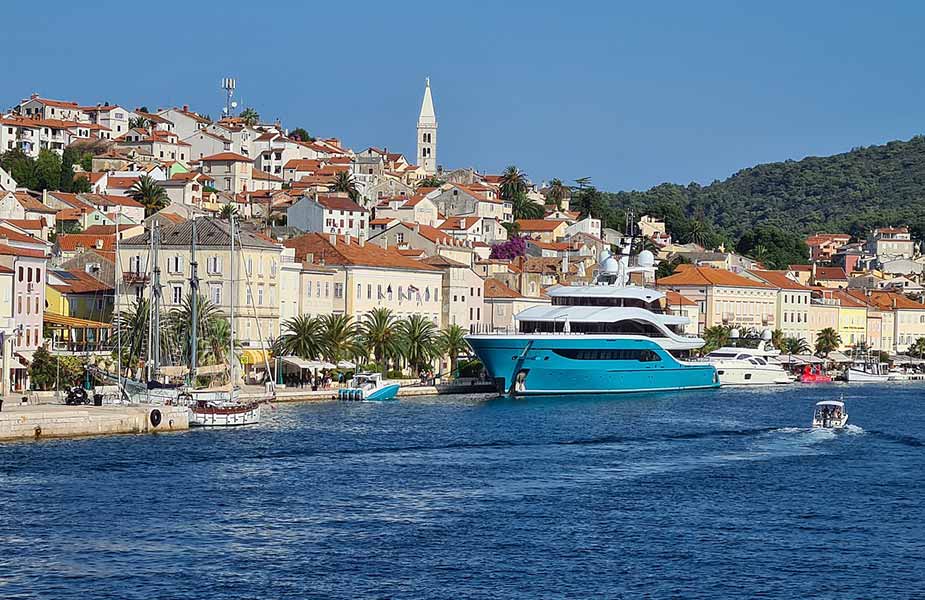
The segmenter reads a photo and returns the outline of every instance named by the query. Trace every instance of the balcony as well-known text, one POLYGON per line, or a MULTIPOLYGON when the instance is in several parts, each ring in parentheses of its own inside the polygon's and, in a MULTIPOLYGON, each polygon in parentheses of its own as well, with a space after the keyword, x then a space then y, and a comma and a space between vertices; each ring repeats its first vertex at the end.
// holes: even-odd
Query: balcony
POLYGON ((127 272, 123 272, 123 282, 127 284, 146 284, 149 280, 149 276, 147 273, 127 272))

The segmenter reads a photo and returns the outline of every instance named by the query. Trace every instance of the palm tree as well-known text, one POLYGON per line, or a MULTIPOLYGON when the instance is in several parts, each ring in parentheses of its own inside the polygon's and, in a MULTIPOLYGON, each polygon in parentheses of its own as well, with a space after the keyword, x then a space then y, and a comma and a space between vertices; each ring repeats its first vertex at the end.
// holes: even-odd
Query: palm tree
POLYGON ((543 207, 529 199, 525 193, 518 193, 511 199, 513 216, 514 220, 525 219, 539 219, 543 217, 543 207))
POLYGON ((828 356, 830 352, 834 351, 841 345, 842 341, 837 331, 832 328, 825 328, 817 334, 815 349, 817 354, 828 356))
POLYGON ((554 203, 557 208, 561 208, 561 201, 570 195, 570 188, 563 183, 561 179, 555 178, 551 180, 547 190, 546 197, 547 203, 554 203))
POLYGON ((783 330, 778 329, 773 329, 771 336, 771 343, 774 348, 780 350, 784 339, 785 339, 783 330))
POLYGON ((230 220, 231 216, 233 215, 237 217, 239 212, 237 207, 230 202, 223 205, 220 214, 220 218, 227 220, 230 220))
POLYGON ((450 372, 452 377, 458 377, 457 364, 459 355, 464 352, 468 353, 469 349, 468 343, 465 339, 465 331, 460 325, 452 324, 441 332, 439 338, 439 346, 444 355, 448 355, 450 360, 450 372))
POLYGON ((321 351, 323 356, 332 363, 362 355, 363 351, 358 343, 356 326, 351 315, 328 314, 321 317, 319 321, 321 328, 321 351))
POLYGON ((273 353, 279 356, 296 356, 307 359, 315 359, 322 355, 323 348, 322 327, 319 319, 305 315, 299 315, 284 322, 283 327, 284 332, 277 340, 273 353))
POLYGON ((256 125, 259 121, 259 114, 254 108, 248 107, 241 112, 239 116, 246 125, 251 126, 256 125))
POLYGON ((434 188, 439 187, 445 183, 445 180, 439 178, 435 176, 429 176, 418 181, 415 188, 434 188))
MULTIPOLYGON (((210 337, 215 334, 216 322, 225 320, 219 308, 203 295, 197 293, 197 364, 206 364, 207 359, 223 358, 225 354, 222 350, 217 352, 217 346, 210 337)), ((168 315, 166 331, 179 352, 178 360, 184 363, 188 363, 192 344, 192 318, 193 296, 188 292, 179 305, 171 310, 168 315)))
MULTIPOLYGON (((136 299, 128 308, 115 315, 113 319, 113 328, 114 334, 109 341, 116 347, 116 333, 121 337, 122 357, 123 369, 133 369, 140 366, 140 362, 146 361, 148 357, 148 350, 147 343, 149 315, 149 300, 145 298, 136 299)), ((160 351, 162 356, 169 358, 176 349, 173 336, 162 332, 160 336, 160 351)))
POLYGON ((418 314, 414 314, 399 323, 399 332, 402 356, 410 367, 416 371, 419 371, 430 364, 439 354, 438 343, 438 331, 436 326, 430 319, 418 314))
POLYGON ((158 185, 154 179, 147 175, 142 175, 131 187, 128 194, 135 200, 145 206, 146 217, 160 210, 169 204, 169 200, 167 195, 165 189, 158 185))
POLYGON ((360 330, 364 346, 372 352, 375 362, 380 366, 383 373, 387 372, 387 365, 389 360, 400 356, 398 321, 390 309, 383 307, 378 307, 365 315, 360 326, 360 330))
POLYGON ((144 117, 134 117, 129 119, 128 125, 130 129, 144 129, 148 128, 151 124, 150 120, 144 117))
POLYGON ((919 358, 925 357, 925 337, 918 337, 915 341, 909 348, 908 353, 919 358))
POLYGON ((758 262, 763 263, 767 260, 768 256, 768 249, 764 245, 758 244, 752 249, 751 254, 751 258, 758 262))
POLYGON ((528 186, 528 182, 526 174, 513 165, 505 169, 500 178, 500 197, 505 200, 513 201, 515 197, 521 194, 526 194, 528 186))
MULTIPOLYGON (((213 319, 208 325, 203 337, 202 364, 224 364, 227 360, 231 337, 230 321, 222 314, 217 318, 213 319)), ((241 346, 240 340, 235 340, 235 353, 241 346)))
POLYGON ((341 171, 336 174, 331 184, 332 191, 347 193, 351 200, 356 201, 359 195, 353 175, 347 171, 341 171))
POLYGON ((686 236, 686 241, 689 243, 693 243, 703 247, 706 234, 706 227, 702 220, 695 219, 690 221, 690 226, 686 236))
POLYGON ((659 246, 650 238, 645 236, 639 237, 633 248, 632 253, 636 255, 645 250, 653 253, 653 255, 657 255, 660 250, 659 246))
POLYGON ((725 346, 729 343, 729 336, 730 328, 722 325, 715 325, 706 329, 702 336, 706 343, 701 351, 707 353, 718 348, 725 346))
POLYGON ((810 347, 807 341, 802 338, 793 337, 783 338, 780 349, 781 351, 787 354, 806 354, 810 352, 810 347))

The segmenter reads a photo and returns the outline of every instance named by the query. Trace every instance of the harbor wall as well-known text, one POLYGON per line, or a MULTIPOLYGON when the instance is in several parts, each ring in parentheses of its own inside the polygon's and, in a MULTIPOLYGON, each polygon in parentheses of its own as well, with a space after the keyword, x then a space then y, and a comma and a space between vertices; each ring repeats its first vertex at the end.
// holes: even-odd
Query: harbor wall
POLYGON ((188 410, 184 407, 127 405, 105 406, 32 405, 28 406, 4 406, 0 413, 0 441, 137 433, 153 433, 185 430, 189 428, 188 410))

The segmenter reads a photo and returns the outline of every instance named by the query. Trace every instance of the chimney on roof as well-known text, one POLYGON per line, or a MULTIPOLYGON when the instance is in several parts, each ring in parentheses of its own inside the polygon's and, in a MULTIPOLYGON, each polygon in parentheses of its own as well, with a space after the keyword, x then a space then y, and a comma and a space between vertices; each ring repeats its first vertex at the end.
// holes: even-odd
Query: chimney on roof
POLYGON ((183 112, 189 112, 189 105, 185 104, 184 103, 183 108, 182 106, 183 112))
POLYGON ((103 249, 103 240, 99 238, 95 240, 95 248, 101 250, 103 249))
POLYGON ((360 235, 358 235, 357 240, 358 243, 360 247, 365 247, 365 236, 364 236, 361 231, 360 235))
POLYGON ((334 232, 329 235, 329 241, 331 245, 336 245, 337 240, 337 236, 334 232))

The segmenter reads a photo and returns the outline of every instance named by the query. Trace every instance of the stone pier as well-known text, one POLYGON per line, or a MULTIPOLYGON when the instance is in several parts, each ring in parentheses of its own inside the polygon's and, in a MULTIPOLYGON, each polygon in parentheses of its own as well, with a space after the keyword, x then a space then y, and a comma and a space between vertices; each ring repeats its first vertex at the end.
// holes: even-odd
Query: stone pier
POLYGON ((84 406, 42 405, 20 406, 4 403, 0 416, 0 441, 137 433, 152 433, 185 430, 189 428, 188 410, 184 407, 135 405, 84 406))

